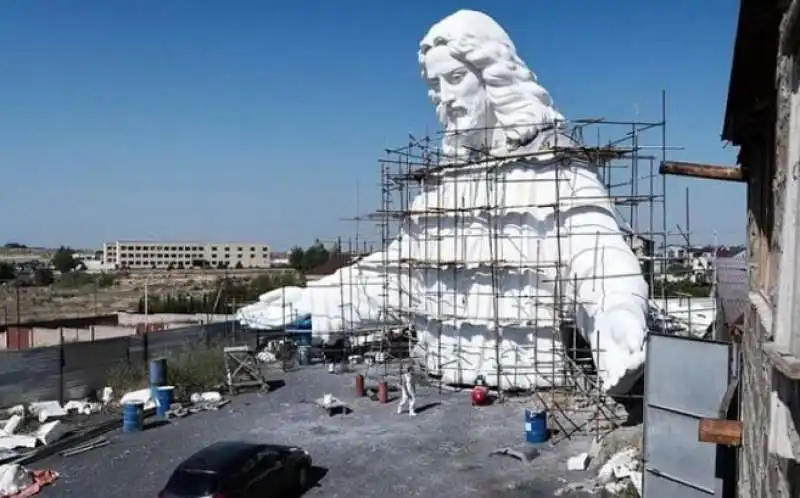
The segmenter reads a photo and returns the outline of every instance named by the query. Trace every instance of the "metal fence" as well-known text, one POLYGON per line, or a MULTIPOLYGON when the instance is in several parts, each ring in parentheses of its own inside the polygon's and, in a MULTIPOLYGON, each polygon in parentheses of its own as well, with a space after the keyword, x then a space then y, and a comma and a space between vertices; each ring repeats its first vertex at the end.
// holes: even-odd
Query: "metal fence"
POLYGON ((130 336, 86 342, 62 343, 56 346, 17 350, 0 351, 0 407, 41 400, 55 400, 64 401, 86 397, 103 387, 111 370, 124 365, 145 368, 150 358, 170 354, 196 345, 200 342, 210 343, 219 341, 251 343, 256 339, 251 334, 241 331, 234 321, 186 327, 135 336, 130 336))
POLYGON ((716 445, 700 442, 698 438, 699 420, 705 417, 716 418, 729 384, 730 344, 726 343, 678 336, 651 334, 649 338, 645 376, 644 460, 643 495, 648 498, 718 498, 723 496, 724 476, 724 463, 720 459, 716 445))

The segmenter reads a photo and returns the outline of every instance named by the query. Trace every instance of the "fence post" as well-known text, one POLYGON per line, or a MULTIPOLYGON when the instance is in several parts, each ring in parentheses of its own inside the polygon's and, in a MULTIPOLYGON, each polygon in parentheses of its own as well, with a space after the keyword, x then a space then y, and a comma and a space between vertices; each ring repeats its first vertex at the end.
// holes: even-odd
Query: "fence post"
POLYGON ((90 327, 91 338, 91 342, 95 342, 95 327, 96 326, 92 325, 90 327))
POLYGON ((65 359, 65 351, 64 342, 63 327, 59 327, 59 403, 63 406, 65 402, 65 395, 64 391, 65 389, 64 372, 66 364, 65 359))

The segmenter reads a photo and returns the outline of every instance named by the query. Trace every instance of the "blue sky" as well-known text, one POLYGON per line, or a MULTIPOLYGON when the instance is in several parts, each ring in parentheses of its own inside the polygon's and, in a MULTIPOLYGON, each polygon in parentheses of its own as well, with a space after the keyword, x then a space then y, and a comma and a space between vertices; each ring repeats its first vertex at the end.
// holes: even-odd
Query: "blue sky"
MULTIPOLYGON (((353 223, 341 219, 379 208, 379 161, 385 148, 402 145, 410 132, 418 136, 438 129, 416 61, 417 43, 431 24, 461 7, 486 11, 507 29, 521 54, 568 118, 604 116, 616 120, 659 120, 661 88, 667 89, 667 145, 684 149, 669 152, 669 159, 735 164, 735 150, 720 141, 738 5, 730 0, 564 0, 556 2, 382 1, 292 2, 187 0, 5 0, 0 8, 0 176, 3 182, 1 239, 32 244, 91 247, 114 239, 238 240, 270 243, 277 249, 355 234, 353 223)), ((745 238, 745 189, 741 185, 669 178, 667 198, 669 229, 684 223, 684 189, 690 187, 693 241, 742 242, 745 238)), ((361 238, 375 238, 375 229, 360 225, 361 238)))

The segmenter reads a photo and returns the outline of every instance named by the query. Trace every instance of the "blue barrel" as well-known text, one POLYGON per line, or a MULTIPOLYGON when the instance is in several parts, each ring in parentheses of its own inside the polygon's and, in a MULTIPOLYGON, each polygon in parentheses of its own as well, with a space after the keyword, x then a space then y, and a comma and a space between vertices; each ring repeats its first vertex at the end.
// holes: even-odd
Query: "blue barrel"
POLYGON ((140 432, 143 427, 144 416, 143 418, 143 403, 139 402, 128 402, 123 405, 123 432, 130 433, 140 432))
POLYGON ((156 394, 155 398, 156 404, 156 412, 157 416, 164 416, 174 402, 174 386, 161 386, 156 388, 156 394))
POLYGON ((149 381, 151 387, 167 386, 167 358, 158 358, 150 361, 149 368, 149 381))
POLYGON ((525 409, 525 424, 526 442, 535 444, 546 442, 548 438, 547 415, 546 411, 534 411, 525 409))

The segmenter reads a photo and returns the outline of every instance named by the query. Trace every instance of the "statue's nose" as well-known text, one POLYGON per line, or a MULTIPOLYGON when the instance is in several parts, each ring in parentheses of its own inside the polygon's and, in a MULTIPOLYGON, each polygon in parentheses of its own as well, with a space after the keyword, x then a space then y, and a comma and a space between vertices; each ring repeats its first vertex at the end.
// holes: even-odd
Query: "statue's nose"
POLYGON ((443 104, 445 104, 448 108, 454 101, 454 97, 453 93, 449 91, 450 90, 443 86, 441 90, 441 92, 440 97, 443 104))

